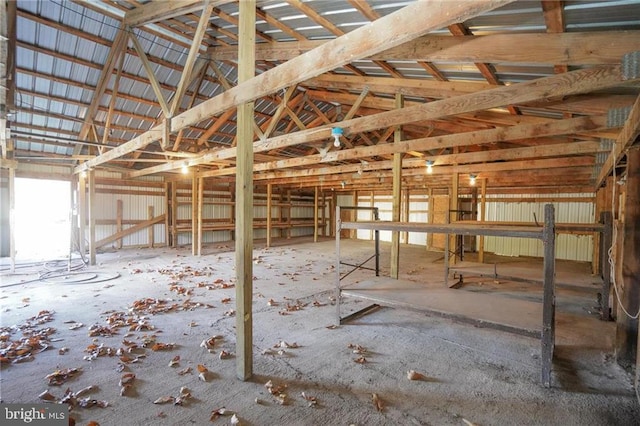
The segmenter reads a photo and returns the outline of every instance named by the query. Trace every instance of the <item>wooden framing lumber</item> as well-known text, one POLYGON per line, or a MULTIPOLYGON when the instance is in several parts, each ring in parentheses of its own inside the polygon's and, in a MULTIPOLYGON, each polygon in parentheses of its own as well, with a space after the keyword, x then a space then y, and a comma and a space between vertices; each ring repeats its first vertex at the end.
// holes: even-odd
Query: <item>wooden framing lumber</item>
MULTIPOLYGON (((253 317, 252 313, 253 275, 253 172, 253 150, 254 104, 250 99, 238 106, 237 131, 237 155, 235 231, 236 301, 236 374, 239 379, 245 381, 253 376, 253 317)), ((239 9, 238 82, 240 86, 254 78, 255 72, 256 0, 245 0, 239 3, 239 9)))
POLYGON ((636 140, 640 134, 640 94, 636 100, 623 127, 615 141, 613 150, 607 158, 601 169, 595 184, 595 189, 598 189, 616 166, 626 151, 636 140))
MULTIPOLYGON (((598 32, 542 33, 493 34, 478 36, 453 36, 426 35, 401 45, 369 56, 368 59, 383 60, 405 60, 448 62, 487 63, 523 63, 581 65, 619 64, 623 55, 637 49, 637 41, 640 36, 640 31, 602 31, 598 32)), ((256 60, 290 60, 322 45, 325 41, 306 41, 263 43, 256 46, 256 60)), ((217 60, 237 60, 237 52, 233 46, 220 46, 209 49, 217 60)))
POLYGON ((146 220, 135 225, 120 232, 116 232, 116 233, 110 236, 96 242, 96 246, 97 248, 121 239, 124 237, 140 231, 150 226, 152 226, 158 223, 164 222, 165 218, 165 214, 163 214, 151 219, 146 220))
MULTIPOLYGON (((394 153, 393 157, 392 168, 393 181, 392 182, 392 221, 400 222, 401 210, 402 188, 402 153, 394 153)), ((396 231, 392 231, 391 238, 390 271, 391 278, 398 279, 400 256, 400 234, 396 231)), ((398 125, 394 131, 394 144, 402 142, 403 137, 402 128, 398 125)), ((404 106, 404 97, 400 94, 396 94, 395 99, 395 105, 396 109, 402 109, 404 106)))
MULTIPOLYGON (((205 7, 203 0, 166 0, 158 1, 156 0, 137 7, 125 13, 123 20, 124 24, 133 27, 168 19, 198 11, 205 7)), ((209 7, 217 7, 229 3, 235 0, 212 0, 209 7)))
POLYGON ((541 341, 541 356, 542 368, 541 377, 543 385, 547 388, 551 386, 551 374, 555 344, 555 287, 554 283, 555 277, 555 210, 553 204, 547 204, 545 207, 544 226, 542 239, 544 247, 543 274, 543 319, 541 341))
MULTIPOLYGON (((428 32, 454 22, 462 21, 492 9, 512 2, 512 0, 483 0, 472 3, 454 3, 445 9, 433 7, 433 1, 427 0, 410 4, 399 10, 343 36, 327 42, 303 55, 290 60, 247 81, 178 115, 172 120, 171 127, 173 133, 237 105, 254 100, 288 86, 296 84, 353 61, 402 44, 428 32)), ((73 172, 77 173, 127 154, 143 147, 161 137, 155 128, 107 153, 103 154, 76 167, 73 172)), ((234 148, 229 154, 236 152, 234 148)))
MULTIPOLYGON (((453 98, 445 99, 405 108, 397 111, 390 111, 344 121, 340 124, 346 136, 375 129, 438 118, 503 106, 506 103, 518 104, 551 97, 563 96, 616 86, 623 83, 620 65, 611 65, 602 67, 579 70, 509 86, 501 86, 475 94, 466 94, 453 98)), ((330 138, 331 126, 326 125, 303 131, 259 141, 254 144, 254 152, 262 152, 293 145, 326 139, 330 138)), ((199 164, 233 157, 235 153, 233 147, 206 153, 190 161, 199 164)), ((179 167, 176 161, 164 165, 151 167, 143 174, 172 170, 179 167)), ((95 159, 75 168, 77 171, 99 160, 95 159)), ((100 157, 105 157, 108 153, 100 157)))
POLYGON ((149 61, 145 52, 137 38, 137 37, 133 32, 129 32, 129 38, 130 38, 147 74, 147 76, 161 108, 165 117, 171 117, 171 113, 162 91, 161 87, 155 75, 155 73, 149 61))

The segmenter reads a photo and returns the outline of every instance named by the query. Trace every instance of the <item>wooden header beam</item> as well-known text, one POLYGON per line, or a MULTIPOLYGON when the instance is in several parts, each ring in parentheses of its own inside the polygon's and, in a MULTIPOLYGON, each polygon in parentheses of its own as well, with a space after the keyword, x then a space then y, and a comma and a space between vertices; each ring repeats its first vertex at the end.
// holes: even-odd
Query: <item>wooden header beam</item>
MULTIPOLYGON (((405 43, 417 37, 454 22, 459 22, 512 2, 514 0, 479 0, 473 3, 461 2, 453 2, 445 8, 433 6, 439 2, 425 0, 410 4, 399 10, 342 36, 327 42, 307 53, 269 70, 245 82, 178 115, 171 120, 171 131, 175 132, 243 103, 252 101, 283 88, 296 84, 356 60, 405 43)), ((161 138, 162 126, 157 126, 144 134, 110 151, 80 165, 74 169, 74 173, 81 172, 141 148, 152 142, 161 138)))
MULTIPOLYGON (((637 49, 640 31, 608 31, 600 32, 513 34, 497 34, 478 36, 447 36, 427 35, 404 44, 369 56, 372 60, 412 60, 421 61, 509 63, 574 64, 584 65, 619 64, 623 55, 637 49)), ((325 41, 298 41, 294 42, 264 43, 256 45, 256 60, 290 60, 327 42, 325 41)), ((212 56, 219 60, 237 60, 237 50, 235 46, 223 46, 210 48, 212 56)))
MULTIPOLYGON (((124 24, 132 27, 139 26, 159 21, 168 19, 202 10, 205 6, 205 1, 201 0, 164 0, 158 1, 156 0, 137 7, 125 13, 123 20, 124 24)), ((211 7, 216 7, 236 1, 234 0, 212 0, 210 3, 211 7)))

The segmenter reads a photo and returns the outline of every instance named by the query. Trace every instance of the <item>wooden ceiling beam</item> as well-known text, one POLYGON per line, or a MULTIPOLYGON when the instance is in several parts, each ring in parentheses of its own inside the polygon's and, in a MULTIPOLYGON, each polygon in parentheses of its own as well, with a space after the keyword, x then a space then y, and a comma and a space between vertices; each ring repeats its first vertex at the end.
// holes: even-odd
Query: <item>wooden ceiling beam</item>
MULTIPOLYGON (((426 35, 401 45, 370 56, 367 59, 386 60, 406 60, 446 62, 524 63, 578 65, 590 65, 619 64, 624 54, 637 49, 637 41, 640 36, 640 31, 600 31, 596 32, 491 34, 491 35, 452 36, 426 35)), ((325 43, 325 40, 268 43, 260 43, 256 45, 256 60, 289 60, 325 43)), ((237 60, 237 49, 234 45, 224 47, 212 47, 211 52, 218 60, 237 60)))
MULTIPOLYGON (((302 56, 293 59, 254 77, 243 83, 174 117, 171 121, 171 131, 176 132, 183 128, 191 125, 243 103, 252 101, 280 89, 316 76, 355 60, 404 43, 450 23, 467 19, 511 2, 513 0, 484 0, 471 3, 454 3, 445 10, 433 8, 430 0, 412 3, 372 23, 359 28, 342 37, 330 41, 302 56)), ((161 138, 162 130, 159 125, 144 134, 110 151, 82 164, 75 168, 74 172, 79 173, 141 148, 161 138)))
MULTIPOLYGON (((585 117, 549 122, 541 124, 526 124, 505 128, 491 129, 441 136, 407 140, 391 144, 379 144, 374 146, 360 147, 345 150, 333 151, 323 154, 316 154, 303 157, 279 160, 267 163, 258 163, 254 165, 254 172, 275 170, 293 167, 306 167, 318 164, 350 160, 415 151, 427 151, 433 149, 438 149, 495 143, 499 141, 516 140, 528 137, 534 134, 540 137, 566 134, 587 128, 592 129, 606 127, 606 117, 600 116, 598 117, 585 117)), ((218 176, 236 173, 233 169, 222 169, 205 173, 204 177, 218 176)))
POLYGON ((165 0, 161 1, 153 1, 137 7, 125 13, 123 20, 124 24, 133 27, 144 25, 155 22, 169 19, 197 11, 201 10, 208 4, 213 7, 217 7, 235 1, 233 0, 213 0, 209 1, 205 0, 165 0))
MULTIPOLYGON (((506 102, 521 103, 608 88, 623 84, 621 68, 618 64, 594 68, 584 69, 509 86, 501 86, 475 94, 469 94, 385 112, 340 122, 346 136, 379 128, 386 128, 397 125, 439 118, 499 107, 506 102)), ((294 145, 329 139, 332 126, 323 126, 317 128, 255 142, 253 152, 261 152, 294 145)), ((232 158, 235 154, 233 148, 206 153, 192 162, 199 164, 224 159, 232 158)), ((158 172, 176 169, 176 164, 168 163, 166 165, 150 168, 146 172, 158 172)), ((83 168, 77 167, 78 172, 83 168)), ((137 143, 130 146, 137 147, 137 143)))

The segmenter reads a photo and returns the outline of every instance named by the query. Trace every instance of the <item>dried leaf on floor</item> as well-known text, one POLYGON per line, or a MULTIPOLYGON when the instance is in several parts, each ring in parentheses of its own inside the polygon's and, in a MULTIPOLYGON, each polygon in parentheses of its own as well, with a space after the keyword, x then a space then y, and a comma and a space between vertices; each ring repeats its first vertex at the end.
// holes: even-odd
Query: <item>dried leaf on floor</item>
POLYGON ((226 303, 230 303, 232 299, 229 297, 230 298, 225 298, 221 299, 221 303, 226 304, 226 303))
POLYGON ((198 378, 203 381, 206 382, 207 382, 208 375, 209 371, 204 365, 200 364, 198 364, 197 368, 199 372, 198 378))
POLYGON ((233 309, 231 309, 223 313, 224 316, 226 316, 230 317, 235 316, 236 311, 233 309))
POLYGON ((174 397, 172 396, 162 396, 164 397, 160 397, 153 402, 155 404, 160 404, 173 403, 174 401, 174 397))
POLYGON ((96 386, 88 386, 86 387, 81 389, 73 393, 73 396, 76 398, 86 393, 88 393, 96 389, 96 386))
POLYGON ((58 386, 64 384, 68 380, 74 376, 80 373, 82 369, 80 368, 65 368, 67 369, 57 370, 50 374, 45 377, 50 385, 54 385, 58 386))
POLYGON ((136 377, 134 373, 129 373, 131 372, 123 374, 120 380, 119 385, 122 386, 132 384, 136 377))
POLYGON ((322 303, 318 301, 315 301, 314 299, 313 306, 316 307, 320 307, 327 306, 327 304, 326 303, 322 303))
POLYGON ((361 364, 364 364, 368 362, 364 356, 361 356, 355 359, 354 358, 354 362, 361 364))
POLYGON ((338 328, 338 326, 334 324, 330 325, 329 325, 324 328, 326 328, 332 330, 338 328))
POLYGON ((44 391, 38 395, 38 398, 47 401, 51 401, 56 400, 56 397, 53 395, 47 390, 44 391))
POLYGON ((179 375, 185 375, 191 373, 192 369, 191 367, 187 367, 179 371, 178 372, 179 375))
POLYGON ((69 348, 67 347, 63 347, 61 348, 60 348, 58 352, 60 354, 58 355, 63 355, 69 351, 69 348))
POLYGON ((202 373, 210 371, 203 365, 201 364, 198 364, 197 367, 198 372, 202 373))
POLYGON ((225 407, 221 407, 221 408, 213 410, 212 411, 210 416, 210 420, 211 422, 215 421, 221 416, 226 416, 232 414, 232 412, 228 411, 225 407))
POLYGON ((364 355, 367 351, 363 346, 356 344, 350 344, 352 343, 348 344, 348 348, 352 349, 352 351, 355 355, 356 354, 364 355))
POLYGON ((308 402, 308 406, 311 407, 317 406, 317 398, 313 396, 307 395, 304 392, 301 393, 302 398, 306 400, 308 402))
POLYGON ((384 406, 382 401, 378 395, 377 393, 373 393, 372 396, 372 401, 377 411, 381 412, 384 410, 384 406))
POLYGON ((277 306, 279 305, 278 302, 277 302, 273 299, 269 299, 267 303, 268 306, 277 306))
POLYGON ((288 343, 285 341, 280 341, 272 347, 277 348, 299 348, 299 346, 296 342, 292 343, 288 343))
POLYGON ((127 384, 123 386, 121 386, 120 392, 120 396, 124 396, 128 393, 132 386, 131 384, 127 384))
POLYGON ((422 374, 413 370, 409 370, 408 372, 407 370, 407 378, 410 380, 423 380, 427 377, 422 374))
POLYGON ((173 357, 170 361, 168 365, 170 366, 168 367, 173 367, 178 365, 180 360, 180 355, 176 355, 178 356, 173 357))
POLYGON ((221 360, 230 358, 231 354, 228 352, 224 350, 222 350, 219 354, 219 359, 221 359, 221 360))
POLYGON ((170 350, 174 348, 177 345, 174 343, 163 343, 157 342, 159 343, 156 343, 150 348, 154 351, 170 350))
POLYGON ((88 398, 84 398, 77 401, 77 405, 83 408, 88 408, 96 406, 101 408, 105 408, 109 406, 109 402, 104 400, 99 400, 88 398))
POLYGON ((84 324, 80 322, 75 322, 77 323, 73 323, 70 327, 69 325, 69 330, 76 330, 83 327, 84 325, 84 324))
POLYGON ((478 426, 477 424, 470 421, 464 418, 462 418, 462 421, 468 426, 478 426))
POLYGON ((240 421, 236 414, 233 414, 232 419, 231 417, 230 424, 233 425, 240 425, 240 421))
POLYGON ((98 422, 94 421, 90 421, 86 426, 100 426, 100 424, 98 422))

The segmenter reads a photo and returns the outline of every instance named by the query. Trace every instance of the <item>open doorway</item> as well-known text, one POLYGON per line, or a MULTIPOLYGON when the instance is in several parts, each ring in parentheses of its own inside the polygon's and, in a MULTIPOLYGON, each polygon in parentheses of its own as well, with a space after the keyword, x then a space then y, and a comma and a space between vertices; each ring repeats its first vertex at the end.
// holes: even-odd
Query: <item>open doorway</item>
POLYGON ((70 243, 70 183, 63 181, 20 178, 15 179, 15 233, 16 259, 47 260, 69 257, 70 243))

